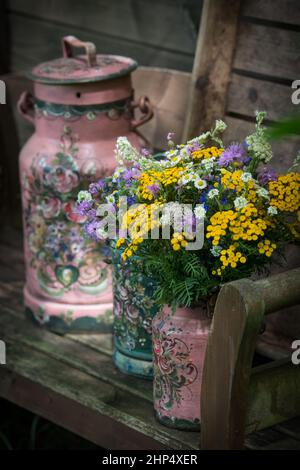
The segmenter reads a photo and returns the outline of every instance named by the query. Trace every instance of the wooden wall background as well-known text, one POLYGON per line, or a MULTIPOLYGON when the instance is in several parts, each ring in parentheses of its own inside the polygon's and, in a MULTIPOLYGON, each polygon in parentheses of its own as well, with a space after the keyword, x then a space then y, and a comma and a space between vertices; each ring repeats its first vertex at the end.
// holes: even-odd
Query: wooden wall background
MULTIPOLYGON (((183 130, 188 102, 188 92, 192 85, 191 77, 203 0, 84 0, 0 0, 0 73, 21 72, 38 63, 61 55, 60 37, 71 34, 96 43, 99 52, 133 56, 141 65, 160 67, 150 73, 146 69, 135 72, 134 85, 138 94, 147 93, 154 103, 156 113, 154 119, 143 127, 143 133, 159 147, 164 145, 167 130, 176 130, 179 141, 183 130), (176 69, 182 73, 164 72, 161 68, 176 69)), ((230 27, 229 14, 234 6, 239 13, 233 41, 225 42, 227 48, 233 47, 225 85, 222 89, 222 108, 217 106, 220 97, 209 85, 223 75, 224 58, 213 42, 205 41, 208 68, 198 78, 196 107, 205 101, 205 105, 213 107, 208 119, 198 111, 198 132, 210 127, 215 119, 223 116, 228 125, 227 142, 243 139, 253 128, 255 109, 267 110, 269 122, 274 122, 282 117, 300 112, 300 107, 291 103, 291 81, 300 78, 300 0, 210 0, 219 14, 207 33, 212 37, 228 37, 225 30, 230 27)), ((8 189, 17 187, 17 158, 18 148, 32 131, 31 127, 15 116, 10 120, 17 96, 24 87, 20 78, 11 78, 11 88, 13 96, 11 109, 0 105, 0 195, 1 191, 1 178, 8 189), (13 125, 19 138, 11 139, 13 125), (1 176, 1 166, 7 174, 1 176)), ((280 170, 287 170, 300 147, 300 137, 274 144, 275 156, 275 166, 280 170)))
POLYGON ((29 68, 39 62, 61 56, 60 38, 65 35, 70 34, 77 36, 83 40, 95 42, 99 52, 133 56, 141 65, 147 65, 172 68, 191 72, 202 3, 200 0, 58 0, 6 0, 6 13, 10 31, 11 51, 11 71, 19 71, 29 68))
MULTIPOLYGON (((255 110, 267 110, 269 122, 274 122, 283 117, 292 115, 300 112, 300 105, 294 105, 291 100, 292 89, 291 85, 293 81, 300 78, 300 0, 242 0, 235 50, 226 102, 225 119, 230 128, 228 134, 229 139, 243 137, 251 130, 255 110)), ((275 166, 279 169, 286 169, 290 164, 300 148, 300 138, 280 142, 274 146, 276 154, 275 166)))

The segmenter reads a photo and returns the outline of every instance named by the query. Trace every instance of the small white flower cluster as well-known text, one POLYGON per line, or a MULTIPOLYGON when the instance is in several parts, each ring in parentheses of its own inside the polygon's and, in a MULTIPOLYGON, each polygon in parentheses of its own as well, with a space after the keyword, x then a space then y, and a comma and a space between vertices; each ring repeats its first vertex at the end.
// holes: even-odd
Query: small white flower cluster
POLYGON ((206 211, 204 205, 197 205, 194 210, 194 214, 196 218, 196 219, 201 220, 205 217, 206 213, 206 211))
POLYGON ((268 190, 262 187, 259 187, 256 192, 258 196, 263 197, 261 198, 269 199, 269 194, 268 190))
POLYGON ((222 249, 222 247, 218 245, 214 246, 210 249, 210 251, 214 257, 219 257, 221 253, 222 249))
POLYGON ((78 192, 77 199, 78 203, 80 203, 86 201, 90 201, 92 200, 92 196, 89 192, 89 191, 82 190, 78 192))
POLYGON ((245 183, 250 182, 248 181, 252 180, 252 176, 251 173, 247 172, 244 172, 241 176, 241 180, 245 183))
POLYGON ((267 212, 268 214, 272 216, 272 215, 276 215, 278 212, 277 208, 273 206, 269 206, 267 212))
POLYGON ((140 155, 137 151, 130 143, 127 138, 128 137, 119 137, 116 144, 115 151, 116 159, 119 165, 123 165, 124 161, 131 162, 139 161, 140 155))
POLYGON ((126 167, 118 166, 114 172, 112 179, 113 182, 116 182, 119 177, 120 177, 122 173, 126 171, 126 167))
POLYGON ((234 205, 237 210, 241 210, 242 208, 247 206, 248 202, 246 198, 242 197, 237 197, 234 201, 234 205))
POLYGON ((252 152, 257 160, 264 163, 268 163, 272 159, 273 155, 271 146, 266 137, 266 132, 265 128, 261 125, 266 116, 266 112, 256 112, 256 130, 253 134, 249 135, 246 139, 246 143, 248 144, 248 151, 252 152))
POLYGON ((213 189, 212 189, 208 192, 207 196, 209 199, 213 199, 215 197, 219 195, 219 190, 215 188, 213 189))

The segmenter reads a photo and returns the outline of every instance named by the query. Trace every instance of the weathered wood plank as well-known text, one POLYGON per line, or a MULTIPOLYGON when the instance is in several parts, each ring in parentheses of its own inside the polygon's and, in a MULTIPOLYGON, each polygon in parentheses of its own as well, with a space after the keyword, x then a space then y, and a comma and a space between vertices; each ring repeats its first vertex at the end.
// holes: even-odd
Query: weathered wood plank
POLYGON ((113 37, 132 41, 165 49, 184 52, 190 54, 194 51, 196 39, 196 32, 190 17, 191 12, 186 2, 179 0, 175 2, 166 0, 153 1, 143 0, 134 1, 130 0, 88 0, 84 8, 81 0, 54 0, 50 2, 46 0, 29 0, 25 2, 21 0, 9 0, 9 11, 19 15, 23 13, 44 21, 50 21, 68 26, 74 26, 86 31, 101 33, 113 37))
POLYGON ((300 268, 297 268, 254 282, 254 287, 264 303, 265 313, 266 314, 272 313, 282 309, 297 305, 300 303, 300 268))
MULTIPOLYGON (((59 355, 54 356, 49 350, 48 346, 41 348, 37 339, 39 335, 41 343, 54 344, 58 338, 66 344, 64 355, 78 357, 74 350, 81 350, 84 357, 87 353, 87 348, 77 345, 66 339, 44 331, 14 317, 13 328, 10 314, 9 326, 3 320, 7 315, 1 307, 1 336, 7 344, 8 365, 0 370, 0 394, 4 397, 13 401, 57 423, 69 428, 69 420, 79 427, 70 429, 101 445, 105 444, 111 448, 143 448, 140 443, 145 441, 146 449, 150 448, 146 438, 157 448, 181 449, 197 447, 198 433, 187 434, 179 431, 172 431, 162 426, 155 421, 151 402, 139 395, 138 401, 135 391, 141 380, 133 379, 132 388, 120 387, 121 382, 126 381, 127 377, 122 375, 120 384, 115 384, 112 388, 117 391, 117 399, 105 394, 105 390, 110 391, 111 387, 102 376, 102 367, 101 354, 95 354, 98 364, 92 359, 91 364, 91 371, 81 369, 74 359, 73 367, 69 361, 63 361, 59 355), (126 425, 128 435, 125 440, 127 447, 119 442, 119 437, 112 443, 112 431, 116 432, 120 428, 124 434, 125 428, 121 425, 126 425), (57 398, 52 395, 59 395, 58 403, 65 402, 65 411, 62 415, 57 412, 56 405, 57 398), (109 425, 108 437, 104 438, 103 434, 97 427, 109 425), (31 384, 31 394, 26 394, 27 389, 23 379, 29 380, 31 384), (7 385, 3 376, 3 371, 8 373, 9 380, 7 385), (94 418, 84 416, 90 414, 90 410, 94 411, 94 418), (82 430, 77 422, 76 415, 80 420, 82 430), (95 411, 99 412, 102 416, 96 416, 95 411), (110 423, 105 417, 113 419, 110 423), (81 404, 87 409, 82 410, 81 404), (21 341, 23 334, 25 341, 21 341), (135 446, 139 441, 139 447, 135 446), (39 386, 45 390, 40 390, 39 386)), ((110 360, 111 376, 115 371, 110 360)), ((153 387, 150 382, 145 382, 149 390, 153 387)), ((61 347, 56 343, 57 349, 61 347)))
POLYGON ((296 417, 296 418, 290 420, 286 422, 279 424, 275 426, 275 429, 282 433, 295 439, 299 441, 300 441, 300 417, 296 417))
POLYGON ((300 368, 292 364, 290 359, 275 361, 262 366, 257 367, 252 370, 247 400, 246 433, 248 434, 254 431, 266 428, 300 414, 300 396, 299 392, 300 386, 300 368))
POLYGON ((291 87, 262 80, 251 78, 233 73, 231 77, 230 85, 228 91, 226 112, 233 113, 253 118, 256 110, 265 110, 268 114, 268 119, 273 121, 297 113, 297 107, 291 102, 291 87))
POLYGON ((111 335, 107 334, 68 334, 64 336, 81 344, 89 347, 89 348, 101 353, 105 354, 111 357, 113 352, 113 339, 111 335))
POLYGON ((7 16, 10 24, 11 34, 12 63, 11 67, 12 71, 19 72, 30 68, 40 62, 53 59, 61 56, 61 38, 66 35, 70 34, 76 36, 85 41, 90 41, 95 43, 98 51, 105 53, 130 56, 137 60, 142 65, 149 65, 165 67, 183 70, 191 70, 193 61, 193 53, 188 54, 164 49, 160 49, 153 46, 130 42, 124 39, 105 35, 101 33, 89 31, 82 31, 79 27, 62 24, 56 24, 49 22, 42 22, 37 19, 19 16, 12 13, 7 16))
POLYGON ((242 21, 239 26, 239 30, 233 67, 241 70, 263 74, 269 76, 293 80, 299 75, 300 51, 300 32, 283 29, 250 23, 242 21))
POLYGON ((287 436, 273 428, 269 428, 252 434, 246 437, 245 443, 245 447, 250 450, 300 450, 299 441, 287 436))
POLYGON ((202 13, 193 69, 183 138, 186 140, 197 135, 202 131, 210 128, 215 120, 222 117, 225 112, 225 107, 227 90, 231 68, 231 64, 236 40, 236 34, 240 4, 240 0, 205 0, 203 4, 203 9, 202 13))
POLYGON ((202 383, 201 412, 202 429, 201 434, 201 448, 208 449, 241 449, 244 444, 244 436, 246 417, 246 400, 256 339, 261 327, 264 313, 263 303, 253 289, 253 283, 249 280, 239 280, 223 286, 219 294, 215 308, 212 326, 207 348, 202 383))
MULTIPOLYGON (((273 160, 270 162, 270 166, 274 167, 277 172, 285 172, 290 167, 299 151, 300 143, 300 138, 292 138, 284 141, 273 142, 272 145, 274 156, 273 160)), ((225 116, 225 122, 227 123, 228 127, 224 135, 224 140, 225 144, 235 141, 241 141, 250 133, 254 132, 254 124, 251 122, 245 121, 241 119, 225 116)))
POLYGON ((65 364, 75 368, 97 378, 118 388, 129 392, 152 403, 152 388, 151 384, 144 380, 136 380, 134 377, 122 375, 113 365, 111 358, 106 355, 99 354, 99 352, 89 348, 89 346, 81 344, 69 338, 59 336, 38 327, 29 321, 26 321, 23 311, 23 305, 16 306, 12 309, 6 305, 7 299, 4 303, 1 297, 0 302, 1 315, 0 320, 0 331, 5 332, 6 337, 14 338, 20 345, 29 346, 65 364))
POLYGON ((245 16, 271 21, 285 23, 295 25, 300 25, 300 8, 298 0, 247 0, 242 3, 242 9, 241 14, 245 16))
POLYGON ((155 421, 152 411, 152 406, 140 401, 138 407, 136 399, 129 395, 113 389, 100 381, 51 359, 47 356, 20 345, 6 338, 8 352, 7 356, 8 364, 0 369, 0 395, 5 398, 38 414, 86 438, 99 445, 114 449, 128 449, 193 448, 195 444, 181 441, 182 432, 175 437, 171 437, 169 433, 155 421))

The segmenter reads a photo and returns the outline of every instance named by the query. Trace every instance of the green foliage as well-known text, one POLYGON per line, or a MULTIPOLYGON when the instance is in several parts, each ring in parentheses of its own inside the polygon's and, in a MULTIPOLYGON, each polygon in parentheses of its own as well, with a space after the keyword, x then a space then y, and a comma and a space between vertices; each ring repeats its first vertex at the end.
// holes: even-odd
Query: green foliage
POLYGON ((269 139, 273 140, 277 140, 281 139, 295 135, 300 135, 300 115, 295 115, 297 116, 288 117, 278 122, 271 125, 267 132, 269 139))

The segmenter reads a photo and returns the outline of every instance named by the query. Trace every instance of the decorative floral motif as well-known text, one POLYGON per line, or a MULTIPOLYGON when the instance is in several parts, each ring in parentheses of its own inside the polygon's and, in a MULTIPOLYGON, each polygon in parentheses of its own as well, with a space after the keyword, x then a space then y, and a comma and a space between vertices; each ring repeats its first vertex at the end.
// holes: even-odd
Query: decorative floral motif
POLYGON ((34 105, 36 116, 45 118, 51 120, 61 117, 65 120, 70 122, 77 120, 85 116, 88 121, 94 121, 99 115, 103 115, 112 120, 116 120, 123 116, 127 117, 129 119, 132 117, 131 104, 133 97, 131 96, 128 98, 112 102, 95 105, 69 105, 46 102, 35 98, 34 105))
POLYGON ((95 289, 101 291, 104 287, 103 283, 107 276, 107 268, 99 253, 99 248, 90 240, 84 237, 81 225, 87 218, 76 211, 75 201, 78 190, 88 186, 90 180, 88 176, 81 177, 77 161, 77 149, 74 137, 68 128, 65 128, 61 140, 61 150, 54 155, 38 154, 34 160, 29 172, 23 176, 24 191, 25 224, 29 249, 31 267, 35 269, 40 288, 55 297, 62 295, 69 290, 77 288, 87 293, 86 286, 94 287, 90 292, 95 294, 95 289))
POLYGON ((165 332, 162 333, 158 328, 153 328, 153 342, 154 364, 154 400, 157 401, 159 408, 167 412, 171 410, 175 404, 180 407, 183 399, 182 394, 183 388, 188 389, 195 381, 198 375, 198 371, 190 356, 191 351, 188 345, 180 339, 175 337, 174 331, 169 335, 165 332))
POLYGON ((144 359, 152 360, 152 345, 151 341, 152 323, 152 319, 159 309, 153 299, 153 291, 154 287, 150 279, 146 278, 141 271, 133 267, 126 266, 122 263, 118 253, 113 253, 114 267, 114 313, 115 317, 114 322, 115 342, 116 346, 120 351, 136 357, 140 356, 144 359))

